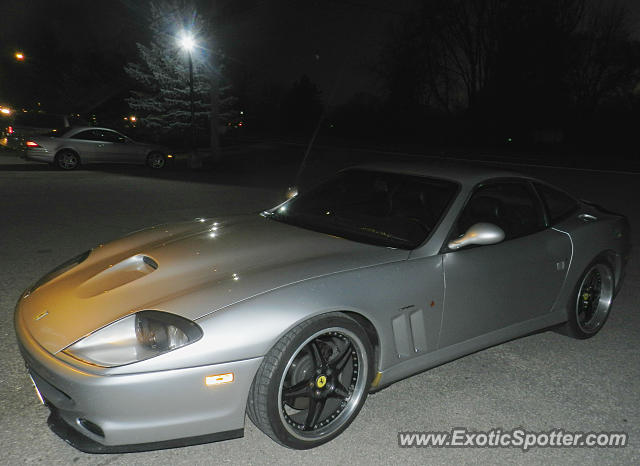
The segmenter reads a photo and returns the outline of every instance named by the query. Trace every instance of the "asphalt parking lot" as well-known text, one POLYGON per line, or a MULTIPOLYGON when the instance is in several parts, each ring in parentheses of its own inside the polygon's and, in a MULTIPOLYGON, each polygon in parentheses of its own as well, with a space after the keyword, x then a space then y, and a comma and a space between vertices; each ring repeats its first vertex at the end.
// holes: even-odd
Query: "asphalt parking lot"
POLYGON ((519 169, 562 186, 574 194, 627 214, 632 226, 635 246, 624 285, 605 328, 591 340, 576 341, 549 331, 529 336, 470 355, 400 382, 370 397, 353 425, 337 439, 312 451, 294 451, 278 446, 247 421, 243 439, 178 449, 119 455, 88 455, 73 449, 49 431, 45 423, 49 411, 38 402, 17 349, 12 323, 14 306, 21 292, 49 269, 77 253, 134 230, 155 224, 204 216, 257 212, 276 203, 296 168, 285 161, 273 165, 260 154, 263 148, 255 147, 256 162, 223 173, 207 172, 193 174, 183 171, 155 174, 144 168, 102 167, 66 172, 23 161, 8 153, 0 153, 0 350, 2 366, 0 373, 0 464, 215 464, 460 464, 637 464, 640 457, 640 252, 638 247, 640 235, 640 174, 523 167, 519 169), (525 453, 519 449, 469 448, 398 448, 398 431, 449 431, 456 426, 476 430, 524 428, 533 431, 547 431, 556 428, 581 432, 620 431, 629 433, 629 446, 615 449, 587 448, 554 449, 537 447, 525 453))

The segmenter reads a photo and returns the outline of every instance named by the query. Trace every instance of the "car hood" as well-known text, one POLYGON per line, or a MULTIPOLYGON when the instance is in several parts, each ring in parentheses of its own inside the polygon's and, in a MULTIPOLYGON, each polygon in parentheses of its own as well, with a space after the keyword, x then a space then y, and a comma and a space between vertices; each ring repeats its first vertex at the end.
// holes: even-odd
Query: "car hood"
POLYGON ((216 220, 208 219, 151 227, 94 249, 83 262, 24 295, 18 303, 17 313, 23 324, 40 345, 52 353, 58 352, 84 336, 122 317, 142 309, 168 310, 194 320, 229 305, 276 288, 323 275, 404 259, 409 254, 405 251, 364 244, 288 225, 257 215, 216 220))

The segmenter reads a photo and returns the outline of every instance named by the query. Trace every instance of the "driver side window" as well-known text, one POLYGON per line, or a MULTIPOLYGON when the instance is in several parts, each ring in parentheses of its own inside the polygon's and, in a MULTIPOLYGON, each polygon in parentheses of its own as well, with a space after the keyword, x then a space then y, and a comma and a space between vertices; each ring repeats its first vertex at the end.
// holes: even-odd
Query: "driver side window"
POLYGON ((545 225, 540 203, 526 184, 519 182, 499 182, 480 186, 474 193, 465 207, 457 222, 455 237, 462 235, 473 225, 481 222, 494 224, 504 231, 506 240, 512 239, 528 235, 544 229, 545 225))

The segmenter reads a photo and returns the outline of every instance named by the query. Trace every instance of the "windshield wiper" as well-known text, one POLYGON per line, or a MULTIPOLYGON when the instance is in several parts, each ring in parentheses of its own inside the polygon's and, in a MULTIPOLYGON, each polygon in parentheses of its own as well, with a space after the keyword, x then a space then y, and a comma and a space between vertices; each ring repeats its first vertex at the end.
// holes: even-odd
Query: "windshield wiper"
POLYGON ((405 243, 410 243, 410 241, 405 238, 399 237, 387 232, 383 231, 370 227, 360 227, 359 230, 363 232, 370 233, 392 240, 405 243))

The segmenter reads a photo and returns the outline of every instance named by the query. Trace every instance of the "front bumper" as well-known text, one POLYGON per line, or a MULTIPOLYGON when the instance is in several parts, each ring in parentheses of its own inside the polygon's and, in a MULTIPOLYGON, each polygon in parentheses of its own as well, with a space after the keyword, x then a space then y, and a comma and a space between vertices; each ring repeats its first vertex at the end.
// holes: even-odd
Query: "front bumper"
POLYGON ((40 347, 21 326, 17 324, 16 331, 24 360, 35 383, 52 413, 48 423, 53 431, 75 447, 83 451, 99 453, 137 451, 174 447, 240 437, 243 432, 246 401, 253 378, 262 360, 257 358, 212 365, 173 370, 110 376, 93 374, 72 366, 50 354, 40 347), (234 372, 234 382, 222 385, 206 386, 205 376, 234 372))
POLYGON ((72 446, 81 451, 88 453, 102 454, 107 453, 128 453, 181 447, 234 439, 243 437, 244 433, 244 429, 240 429, 229 431, 165 441, 112 446, 104 445, 95 441, 71 427, 58 413, 55 407, 49 406, 51 413, 47 420, 47 424, 53 432, 72 446))

